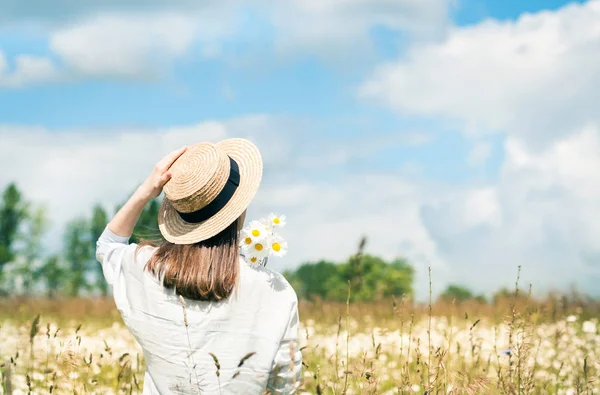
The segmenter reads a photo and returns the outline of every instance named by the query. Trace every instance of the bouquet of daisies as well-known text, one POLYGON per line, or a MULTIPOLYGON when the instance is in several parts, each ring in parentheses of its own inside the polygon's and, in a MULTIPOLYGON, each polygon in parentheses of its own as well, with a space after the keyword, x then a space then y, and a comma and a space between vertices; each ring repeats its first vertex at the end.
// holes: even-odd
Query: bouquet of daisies
POLYGON ((276 232, 286 225, 286 216, 272 213, 267 217, 252 221, 241 231, 240 246, 243 254, 251 263, 265 266, 270 255, 281 257, 285 255, 287 251, 287 242, 276 232))

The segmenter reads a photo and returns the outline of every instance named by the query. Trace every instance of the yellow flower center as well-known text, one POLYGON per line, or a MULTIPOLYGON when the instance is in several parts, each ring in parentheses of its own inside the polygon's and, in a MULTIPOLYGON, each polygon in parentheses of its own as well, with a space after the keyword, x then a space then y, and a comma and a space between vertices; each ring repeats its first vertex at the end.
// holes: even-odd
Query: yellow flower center
POLYGON ((260 231, 256 229, 252 230, 252 234, 255 238, 256 237, 260 236, 260 231))
POLYGON ((245 244, 250 244, 252 243, 252 239, 250 237, 246 237, 244 240, 245 244))
POLYGON ((255 249, 259 251, 261 251, 263 249, 263 245, 259 243, 258 242, 255 246, 255 249))
POLYGON ((253 257, 250 259, 252 263, 256 263, 257 259, 256 257, 253 257))
POLYGON ((279 252, 281 249, 281 247, 279 243, 275 243, 272 245, 272 249, 277 252, 279 252))
POLYGON ((273 222, 276 224, 280 224, 280 219, 276 217, 277 218, 274 218, 273 222))

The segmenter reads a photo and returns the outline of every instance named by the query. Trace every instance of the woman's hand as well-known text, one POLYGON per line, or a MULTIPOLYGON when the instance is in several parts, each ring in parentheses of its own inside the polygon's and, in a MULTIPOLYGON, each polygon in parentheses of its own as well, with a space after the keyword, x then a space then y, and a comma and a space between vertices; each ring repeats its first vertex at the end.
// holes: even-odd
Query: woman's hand
POLYGON ((140 215, 148 201, 160 195, 164 185, 171 177, 169 170, 174 161, 182 155, 186 151, 187 147, 182 148, 172 152, 166 156, 156 164, 153 171, 137 190, 134 194, 115 215, 108 225, 109 230, 117 235, 127 237, 131 235, 140 215))
POLYGON ((163 187, 170 179, 172 175, 169 171, 171 165, 187 150, 187 145, 177 150, 173 151, 156 163, 151 173, 142 184, 139 188, 138 191, 142 197, 148 200, 158 197, 162 191, 163 187))

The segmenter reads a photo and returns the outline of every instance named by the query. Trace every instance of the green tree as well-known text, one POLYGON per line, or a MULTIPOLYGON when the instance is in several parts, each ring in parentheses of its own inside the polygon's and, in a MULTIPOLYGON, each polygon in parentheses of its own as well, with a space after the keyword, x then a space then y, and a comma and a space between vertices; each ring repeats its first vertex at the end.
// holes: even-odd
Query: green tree
POLYGON ((345 301, 347 296, 349 282, 352 287, 352 299, 356 301, 368 301, 384 299, 405 294, 412 295, 413 291, 414 269, 405 259, 397 259, 391 262, 387 262, 381 258, 370 255, 357 254, 347 262, 339 264, 325 261, 304 264, 292 273, 288 272, 286 276, 301 298, 310 299, 319 298, 338 301, 345 301))
POLYGON ((14 260, 16 251, 15 246, 15 242, 18 236, 20 227, 27 217, 27 204, 22 195, 15 184, 12 183, 7 186, 2 195, 2 200, 0 203, 0 276, 2 276, 2 272, 5 265, 14 260))
POLYGON ((14 273, 19 276, 22 282, 22 289, 25 294, 30 294, 33 288, 35 283, 38 279, 36 266, 40 266, 40 261, 42 254, 42 238, 47 229, 47 223, 46 212, 43 207, 37 207, 27 220, 22 237, 23 245, 22 251, 19 252, 16 259, 17 267, 14 273))
POLYGON ((64 254, 69 272, 68 294, 71 296, 78 296, 82 290, 88 288, 87 274, 91 253, 91 248, 89 226, 86 220, 82 218, 78 218, 67 224, 65 236, 65 249, 64 254))
POLYGON ((455 300, 458 302, 460 302, 468 300, 473 299, 474 296, 470 289, 460 285, 450 284, 446 289, 440 296, 440 298, 447 301, 451 301, 455 300))
POLYGON ((347 282, 354 284, 352 290, 353 300, 358 301, 369 301, 385 299, 394 296, 400 296, 404 294, 412 295, 413 291, 414 269, 403 259, 397 259, 391 262, 387 262, 379 257, 364 254, 361 258, 360 280, 353 278, 356 272, 352 265, 352 261, 339 266, 342 281, 331 281, 330 292, 330 298, 336 300, 345 300, 347 289, 347 282))
POLYGON ((382 298, 388 298, 394 296, 401 296, 404 294, 412 296, 414 292, 413 286, 414 282, 415 270, 405 258, 397 258, 386 266, 382 274, 384 280, 380 282, 379 293, 377 297, 382 298))
POLYGON ((286 277, 297 293, 300 298, 312 300, 318 298, 325 299, 328 291, 327 284, 327 280, 337 276, 338 268, 336 264, 332 262, 322 260, 315 263, 306 263, 297 268, 294 272, 285 273, 286 277))
POLYGON ((48 298, 54 298, 63 287, 65 284, 65 276, 67 272, 62 265, 57 255, 53 255, 46 259, 43 266, 36 273, 37 277, 45 284, 46 294, 48 298))
POLYGON ((104 278, 101 265, 97 262, 95 258, 96 242, 102 233, 108 222, 108 215, 101 205, 96 205, 93 209, 92 217, 90 225, 90 240, 91 244, 90 249, 90 259, 93 263, 93 267, 95 268, 95 285, 100 291, 102 296, 106 296, 108 293, 108 286, 104 278))

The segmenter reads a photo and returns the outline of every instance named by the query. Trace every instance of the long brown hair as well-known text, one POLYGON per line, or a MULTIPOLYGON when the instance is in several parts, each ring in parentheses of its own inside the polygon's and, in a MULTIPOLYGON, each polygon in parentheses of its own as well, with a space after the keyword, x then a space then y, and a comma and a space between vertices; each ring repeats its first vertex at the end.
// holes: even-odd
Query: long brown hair
MULTIPOLYGON (((209 239, 194 244, 184 245, 178 245, 168 242, 162 243, 144 268, 158 278, 163 278, 162 282, 166 288, 175 289, 177 294, 193 300, 214 301, 225 299, 230 296, 237 281, 239 273, 238 231, 239 222, 244 219, 241 217, 223 231, 209 239)), ((152 243, 144 242, 139 245, 152 245, 152 243)))

